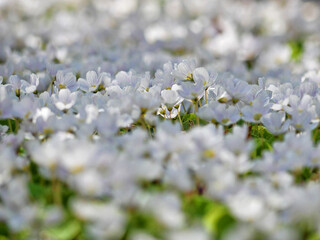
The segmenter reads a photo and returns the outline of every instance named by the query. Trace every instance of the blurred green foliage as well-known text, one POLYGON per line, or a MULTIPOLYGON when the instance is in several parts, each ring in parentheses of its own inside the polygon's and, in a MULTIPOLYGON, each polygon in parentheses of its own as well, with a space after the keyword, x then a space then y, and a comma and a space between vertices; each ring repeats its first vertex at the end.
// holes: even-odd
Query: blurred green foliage
POLYGON ((303 40, 293 40, 295 41, 291 41, 288 43, 291 49, 291 59, 297 62, 301 60, 304 50, 304 44, 303 40))
POLYGON ((217 201, 214 201, 205 196, 201 195, 193 194, 195 195, 188 195, 183 198, 183 210, 186 215, 188 222, 194 222, 198 221, 202 222, 206 229, 217 239, 221 239, 224 234, 235 224, 235 220, 226 206, 221 203, 217 201))

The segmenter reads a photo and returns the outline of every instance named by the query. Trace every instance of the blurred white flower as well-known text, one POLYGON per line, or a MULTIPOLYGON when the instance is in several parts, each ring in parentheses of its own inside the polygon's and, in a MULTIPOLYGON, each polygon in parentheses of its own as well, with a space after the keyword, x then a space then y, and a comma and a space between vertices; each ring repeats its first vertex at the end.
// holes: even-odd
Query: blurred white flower
POLYGON ((259 196, 254 195, 247 192, 241 191, 235 195, 230 197, 227 201, 229 207, 233 214, 238 218, 243 221, 247 221, 251 222, 254 221, 258 221, 266 212, 265 204, 264 203, 263 199, 259 196))
POLYGON ((68 89, 61 89, 58 94, 53 94, 52 97, 55 105, 58 109, 62 111, 70 109, 76 102, 77 98, 77 92, 72 92, 68 89))
POLYGON ((21 89, 23 92, 29 94, 27 93, 32 93, 36 91, 39 84, 39 78, 36 74, 32 74, 31 73, 29 82, 25 81, 26 80, 21 80, 21 89))

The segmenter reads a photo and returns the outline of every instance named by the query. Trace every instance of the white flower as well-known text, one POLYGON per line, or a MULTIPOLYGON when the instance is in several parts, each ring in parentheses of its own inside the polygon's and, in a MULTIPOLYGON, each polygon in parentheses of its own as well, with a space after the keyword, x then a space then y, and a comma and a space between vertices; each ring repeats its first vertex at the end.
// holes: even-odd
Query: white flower
POLYGON ((210 77, 208 72, 205 68, 201 67, 197 68, 193 71, 193 80, 196 82, 202 82, 202 83, 206 90, 207 89, 211 86, 212 86, 217 76, 215 75, 210 77))
POLYGON ((30 77, 30 82, 24 81, 26 80, 21 80, 21 90, 26 93, 29 94, 27 93, 32 93, 36 91, 39 84, 39 77, 35 74, 31 74, 30 77))
POLYGON ((161 89, 166 89, 171 88, 174 84, 174 76, 172 75, 173 67, 172 63, 170 62, 163 64, 163 70, 158 69, 155 74, 155 78, 153 82, 155 86, 156 85, 160 85, 161 87, 161 89))
POLYGON ((191 82, 187 81, 189 82, 182 82, 181 84, 181 88, 177 90, 180 96, 188 100, 198 100, 203 96, 205 89, 202 82, 197 82, 195 83, 191 82))
POLYGON ((176 195, 168 193, 163 193, 165 194, 161 194, 153 196, 148 202, 146 208, 153 213, 158 220, 163 224, 169 228, 173 229, 182 227, 184 222, 184 216, 181 211, 180 208, 180 201, 178 197, 176 195), (156 208, 153 206, 157 206, 156 208))
POLYGON ((198 112, 199 117, 205 120, 218 122, 222 124, 227 126, 236 123, 240 118, 240 114, 239 110, 235 107, 233 106, 229 106, 225 104, 222 104, 218 102, 210 102, 209 104, 204 106, 199 109, 199 114, 198 112))
POLYGON ((86 142, 77 140, 73 141, 65 141, 64 146, 64 148, 60 150, 61 159, 61 163, 60 161, 61 166, 71 174, 77 174, 83 172, 86 168, 90 162, 90 160, 94 159, 95 150, 96 150, 95 146, 91 143, 86 142), (74 149, 71 152, 70 149, 74 149), (61 154, 62 150, 64 154, 61 154))
POLYGON ((125 220, 126 220, 125 216, 121 210, 118 206, 112 203, 104 204, 97 201, 93 201, 78 199, 72 200, 72 209, 76 216, 82 219, 91 223, 95 223, 98 231, 96 232, 100 233, 98 239, 109 239, 113 238, 117 235, 116 239, 123 233, 123 229, 125 225, 125 220))
POLYGON ((74 76, 72 72, 69 72, 65 74, 61 71, 58 71, 58 72, 56 75, 55 85, 60 89, 64 89, 67 88, 72 92, 76 91, 79 87, 79 86, 76 80, 76 76, 74 76))
POLYGON ((192 79, 192 74, 194 70, 196 67, 196 61, 193 59, 192 59, 183 60, 183 61, 177 65, 174 66, 173 75, 177 80, 185 80, 192 79))
POLYGON ((100 175, 97 171, 93 170, 86 170, 77 174, 76 175, 73 180, 74 180, 76 187, 81 194, 88 196, 101 196, 104 192, 105 188, 102 177, 100 175))
POLYGON ((8 131, 9 127, 5 125, 0 125, 0 140, 2 135, 3 135, 8 131))
POLYGON ((95 71, 88 71, 86 75, 86 80, 80 77, 78 81, 80 89, 86 92, 92 92, 96 91, 103 82, 102 82, 106 75, 103 73, 99 74, 99 77, 95 71))
POLYGON ((316 128, 318 124, 319 123, 315 122, 312 121, 313 115, 312 113, 306 111, 302 113, 293 113, 292 117, 291 126, 293 126, 296 130, 301 131, 310 131, 316 128))
POLYGON ((302 96, 306 94, 307 95, 311 95, 309 96, 315 97, 318 91, 318 85, 314 82, 310 81, 306 81, 301 83, 299 89, 301 91, 299 91, 302 96))
POLYGON ((12 116, 12 106, 15 102, 12 101, 9 94, 8 94, 6 89, 5 86, 1 85, 0 86, 0 119, 4 119, 9 118, 12 116))
POLYGON ((251 85, 244 81, 233 77, 234 76, 229 76, 231 77, 227 77, 222 81, 223 85, 223 86, 226 91, 231 97, 234 103, 238 102, 239 100, 246 101, 251 95, 251 85))
POLYGON ((251 222, 253 221, 257 221, 264 215, 267 210, 262 198, 259 196, 254 195, 244 191, 241 191, 235 195, 229 197, 229 198, 227 202, 233 214, 238 218, 243 221, 247 221, 251 222))
POLYGON ((18 92, 21 88, 22 83, 20 79, 17 75, 11 75, 9 78, 9 84, 13 89, 13 90, 17 92, 17 90, 18 92))
POLYGON ((109 114, 110 113, 104 112, 99 115, 97 119, 97 129, 100 134, 105 137, 110 137, 112 136, 118 131, 117 116, 109 114))
POLYGON ((157 240, 159 239, 155 238, 152 236, 146 233, 142 232, 134 232, 132 235, 131 240, 157 240))
POLYGON ((267 92, 262 90, 258 92, 255 98, 251 103, 250 105, 245 105, 245 106, 241 108, 242 118, 244 120, 248 122, 259 122, 261 121, 261 117, 268 113, 269 112, 272 105, 269 101, 270 100, 267 92))
POLYGON ((36 128, 37 131, 44 132, 46 131, 51 132, 55 126, 56 120, 56 115, 52 112, 50 108, 46 107, 42 107, 44 108, 37 109, 37 110, 33 117, 33 123, 35 124, 36 128))
POLYGON ((27 148, 31 155, 34 161, 41 166, 45 167, 50 171, 54 170, 60 163, 62 158, 62 154, 60 153, 64 152, 65 148, 65 142, 57 135, 49 139, 45 142, 41 144, 39 142, 35 141, 31 141, 27 143, 27 148))
POLYGON ((285 111, 291 115, 307 112, 313 112, 315 108, 315 107, 312 100, 313 100, 311 96, 306 94, 301 99, 300 97, 296 95, 292 95, 289 97, 289 101, 288 106, 285 106, 283 107, 285 111))
POLYGON ((265 115, 261 118, 261 121, 263 125, 267 128, 267 130, 273 134, 278 135, 283 133, 287 131, 291 122, 290 121, 285 119, 285 114, 282 110, 281 112, 272 112, 265 115))
POLYGON ((308 80, 313 82, 317 84, 319 87, 320 85, 320 72, 319 70, 315 71, 317 70, 312 70, 307 72, 303 75, 302 80, 302 82, 308 81, 308 80))
POLYGON ((20 101, 15 104, 14 105, 12 110, 15 117, 17 117, 23 119, 23 118, 28 119, 32 118, 34 113, 36 112, 37 107, 37 103, 32 97, 24 96, 20 101))
POLYGON ((168 108, 172 108, 177 105, 181 103, 183 101, 183 97, 182 99, 177 92, 177 91, 171 89, 169 90, 162 90, 161 93, 161 97, 163 101, 163 102, 168 108))
POLYGON ((130 87, 130 88, 134 88, 138 87, 138 82, 139 82, 137 77, 135 75, 134 77, 132 72, 127 72, 121 71, 117 73, 114 80, 111 82, 115 85, 117 85, 122 89, 130 87))
POLYGON ((58 94, 59 95, 55 94, 52 97, 55 105, 58 109, 62 111, 70 109, 76 102, 77 98, 77 92, 75 92, 71 93, 69 89, 61 89, 58 94))
POLYGON ((187 169, 184 166, 176 170, 174 167, 168 167, 165 172, 164 179, 164 183, 169 185, 175 187, 181 191, 188 192, 186 191, 191 191, 194 186, 193 187, 193 182, 187 169))

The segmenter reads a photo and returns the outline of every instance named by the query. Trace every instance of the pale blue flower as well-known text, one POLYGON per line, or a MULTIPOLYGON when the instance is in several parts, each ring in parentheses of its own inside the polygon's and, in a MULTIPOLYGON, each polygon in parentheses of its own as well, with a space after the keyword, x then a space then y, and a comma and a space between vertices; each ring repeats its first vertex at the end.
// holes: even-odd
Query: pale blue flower
POLYGON ((76 91, 79 87, 79 85, 76 80, 76 76, 74 76, 72 72, 64 73, 62 71, 58 71, 58 72, 56 75, 55 86, 59 88, 59 89, 63 89, 67 88, 72 92, 76 91))
POLYGON ((261 118, 261 120, 262 124, 266 127, 268 131, 275 135, 278 135, 286 132, 288 129, 291 123, 291 121, 285 119, 285 112, 281 111, 282 112, 272 112, 265 115, 261 118))
POLYGON ((80 89, 86 92, 93 92, 97 90, 102 83, 103 85, 103 79, 105 78, 106 74, 104 73, 100 73, 98 77, 97 73, 94 71, 88 71, 86 75, 86 79, 81 78, 80 77, 78 81, 80 89))
POLYGON ((58 109, 62 111, 70 109, 76 102, 77 98, 77 92, 72 92, 68 89, 61 89, 58 94, 54 94, 52 97, 55 105, 58 109))
POLYGON ((234 103, 238 102, 240 100, 245 100, 251 93, 251 89, 252 87, 246 82, 242 80, 235 78, 232 76, 224 79, 223 78, 222 84, 223 82, 223 86, 226 91, 231 97, 234 103))
POLYGON ((22 92, 27 93, 27 94, 32 93, 36 91, 39 84, 39 78, 36 74, 32 74, 31 73, 29 82, 25 81, 26 80, 21 80, 21 88, 22 92))
POLYGON ((202 107, 199 110, 198 116, 204 120, 217 122, 223 125, 227 126, 236 123, 240 118, 240 113, 238 109, 234 106, 228 106, 228 105, 217 102, 210 102, 209 104, 202 107))
POLYGON ((202 82, 197 82, 195 83, 191 82, 187 81, 189 82, 182 82, 180 86, 181 86, 181 88, 177 90, 177 91, 181 97, 182 97, 189 100, 199 100, 203 95, 205 90, 204 86, 202 82))
POLYGON ((192 75, 193 72, 196 68, 196 63, 195 59, 186 59, 188 60, 184 60, 180 63, 175 65, 172 73, 174 77, 178 80, 188 80, 188 79, 192 80, 193 76, 192 75))

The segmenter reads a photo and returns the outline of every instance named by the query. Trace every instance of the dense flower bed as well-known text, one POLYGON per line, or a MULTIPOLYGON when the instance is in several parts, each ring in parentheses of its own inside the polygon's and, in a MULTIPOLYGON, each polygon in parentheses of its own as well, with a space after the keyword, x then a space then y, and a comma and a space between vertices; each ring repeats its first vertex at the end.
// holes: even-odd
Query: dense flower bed
POLYGON ((138 0, 48 0, 44 1, 0 0, 0 111, 0 239, 28 239, 193 240, 302 239, 315 240, 320 238, 320 144, 320 90, 320 8, 318 2, 292 0, 288 1, 138 0))

